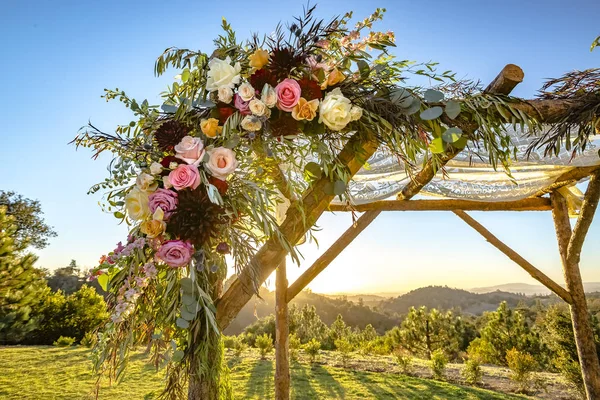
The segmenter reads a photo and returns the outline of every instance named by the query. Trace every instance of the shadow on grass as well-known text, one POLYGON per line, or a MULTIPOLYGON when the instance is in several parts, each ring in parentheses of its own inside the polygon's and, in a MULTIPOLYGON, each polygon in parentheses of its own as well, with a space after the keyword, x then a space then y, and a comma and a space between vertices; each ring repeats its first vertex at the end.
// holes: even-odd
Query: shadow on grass
POLYGON ((312 386, 310 381, 314 381, 310 368, 298 362, 293 362, 290 372, 291 376, 291 394, 293 399, 316 399, 320 397, 312 386))
POLYGON ((253 360, 254 365, 251 368, 245 389, 246 391, 244 398, 257 398, 262 399, 270 397, 272 395, 273 387, 273 361, 269 360, 253 360))
POLYGON ((312 366, 312 370, 313 376, 318 384, 323 390, 327 392, 328 398, 338 398, 343 399, 345 396, 345 390, 342 386, 329 372, 329 371, 319 364, 312 366))

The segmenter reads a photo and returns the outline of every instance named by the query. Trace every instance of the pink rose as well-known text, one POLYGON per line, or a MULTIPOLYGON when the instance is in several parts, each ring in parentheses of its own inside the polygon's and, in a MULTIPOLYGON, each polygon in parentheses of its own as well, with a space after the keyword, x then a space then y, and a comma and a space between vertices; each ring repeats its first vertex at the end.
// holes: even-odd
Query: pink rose
POLYGON ((234 106, 239 110, 242 115, 247 115, 251 114, 251 112, 249 106, 249 102, 244 101, 238 94, 234 94, 234 106))
POLYGON ((176 208, 178 201, 178 196, 176 192, 167 189, 159 188, 149 196, 149 208, 152 215, 159 207, 163 210, 165 219, 168 219, 169 217, 176 208))
POLYGON ((301 96, 301 90, 300 86, 297 81, 289 78, 286 78, 276 86, 275 90, 277 95, 277 104, 278 108, 284 111, 291 112, 294 107, 298 102, 301 96))
POLYGON ((190 136, 185 136, 174 148, 177 158, 182 160, 189 164, 199 164, 204 154, 204 145, 201 139, 190 136))
POLYGON ((188 242, 184 242, 180 240, 171 240, 163 243, 156 255, 164 262, 171 267, 175 268, 182 267, 190 263, 194 250, 193 246, 188 242))
POLYGON ((198 168, 194 165, 185 165, 181 164, 175 169, 169 173, 168 179, 170 184, 177 190, 181 190, 190 187, 195 190, 199 186, 201 181, 199 172, 198 168))

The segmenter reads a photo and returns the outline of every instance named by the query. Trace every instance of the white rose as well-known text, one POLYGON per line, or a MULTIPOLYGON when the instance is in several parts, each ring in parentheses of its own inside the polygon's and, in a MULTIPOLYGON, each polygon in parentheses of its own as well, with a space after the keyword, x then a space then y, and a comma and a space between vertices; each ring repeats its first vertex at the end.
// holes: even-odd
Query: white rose
POLYGON ((227 104, 231 103, 231 102, 233 98, 233 91, 230 87, 226 86, 223 86, 218 88, 218 100, 222 102, 227 104))
POLYGON ((268 84, 265 84, 262 90, 261 94, 261 98, 265 105, 270 108, 274 107, 277 103, 277 95, 273 87, 268 84))
POLYGON ((362 116, 363 112, 362 108, 357 106, 352 106, 350 113, 351 117, 351 121, 355 121, 359 120, 362 116))
POLYGON ((203 157, 204 155, 204 146, 203 142, 200 138, 196 138, 191 136, 185 136, 174 148, 177 157, 183 160, 189 164, 193 164, 198 165, 203 157))
POLYGON ((136 185, 139 190, 147 192, 151 192, 155 191, 158 185, 154 182, 154 178, 152 175, 145 173, 141 173, 136 179, 136 185))
POLYGON ((261 121, 256 117, 254 116, 246 116, 241 122, 241 126, 244 130, 253 132, 257 131, 261 129, 262 125, 261 121))
POLYGON ((211 92, 217 91, 221 87, 225 86, 232 89, 239 83, 241 78, 240 76, 241 66, 239 62, 232 66, 230 57, 228 57, 224 60, 214 58, 208 63, 209 70, 207 74, 207 78, 206 89, 211 92))
POLYGON ((252 99, 249 104, 250 111, 255 115, 258 116, 263 116, 268 108, 266 107, 265 103, 258 99, 252 99))
POLYGON ((150 170, 151 174, 156 175, 160 174, 161 173, 163 168, 161 164, 157 162, 153 162, 150 167, 150 170))
POLYGON ((238 94, 242 99, 243 100, 247 102, 254 98, 255 94, 255 90, 250 83, 246 82, 244 82, 239 86, 238 90, 238 94))
POLYGON ((342 130, 351 120, 351 112, 352 106, 350 100, 344 97, 340 89, 336 88, 327 94, 320 104, 319 113, 319 123, 323 123, 332 130, 337 131, 342 130))
POLYGON ((207 151, 210 159, 204 164, 206 169, 210 172, 211 175, 219 179, 224 180, 237 168, 238 162, 235 157, 235 153, 230 149, 222 147, 218 147, 207 151))
POLYGON ((146 218, 150 213, 148 205, 148 193, 140 189, 136 186, 129 192, 125 198, 125 206, 130 218, 134 220, 140 220, 146 218))
POLYGON ((162 178, 164 187, 165 189, 169 189, 173 187, 170 181, 168 176, 163 176, 162 178))

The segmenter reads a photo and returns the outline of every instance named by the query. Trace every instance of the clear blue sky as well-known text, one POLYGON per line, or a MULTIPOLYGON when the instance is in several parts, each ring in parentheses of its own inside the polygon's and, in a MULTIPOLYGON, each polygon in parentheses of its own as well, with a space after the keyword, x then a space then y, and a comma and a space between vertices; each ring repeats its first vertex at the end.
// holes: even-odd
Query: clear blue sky
MULTIPOLYGON (((41 201, 48 223, 54 226, 59 235, 40 255, 39 266, 53 268, 66 265, 73 258, 87 268, 125 236, 127 230, 97 206, 98 197, 86 195, 88 187, 105 177, 108 158, 93 162, 89 152, 66 145, 89 119, 98 127, 108 131, 132 117, 119 103, 105 103, 100 97, 105 87, 123 89, 136 98, 158 103, 158 95, 176 72, 157 80, 153 75, 154 59, 168 46, 196 48, 212 52, 212 40, 220 31, 221 17, 225 16, 243 39, 253 32, 270 33, 279 20, 287 21, 302 11, 303 1, 217 2, 183 1, 56 1, 5 2, 0 13, 0 46, 3 55, 0 64, 0 107, 3 122, 0 126, 0 189, 15 191, 41 201)), ((519 64, 525 72, 525 80, 512 94, 531 98, 545 78, 558 76, 568 70, 600 67, 600 51, 589 53, 590 42, 600 33, 600 2, 590 0, 554 1, 322 1, 317 11, 325 18, 351 10, 361 19, 380 6, 389 10, 379 29, 395 31, 397 42, 396 55, 403 59, 440 61, 441 68, 456 71, 458 76, 491 81, 506 63, 519 64)), ((313 285, 315 291, 398 291, 429 284, 446 284, 465 288, 511 282, 532 282, 528 276, 450 213, 389 213, 380 217, 313 285)), ((562 280, 550 214, 474 214, 494 232, 553 278, 562 280)), ((600 220, 592 226, 581 267, 585 281, 600 281, 600 249, 594 248, 600 237, 600 220)), ((322 251, 351 223, 349 215, 326 216, 319 222, 323 229, 319 236, 322 251)), ((306 261, 300 268, 290 267, 291 280, 315 259, 319 251, 305 245, 306 261)))

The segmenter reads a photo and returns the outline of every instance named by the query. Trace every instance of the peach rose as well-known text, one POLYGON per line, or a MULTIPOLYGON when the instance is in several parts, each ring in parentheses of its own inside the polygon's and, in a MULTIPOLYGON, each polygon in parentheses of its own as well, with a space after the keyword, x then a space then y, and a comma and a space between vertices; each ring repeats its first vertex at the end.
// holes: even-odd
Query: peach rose
POLYGON ((308 101, 301 97, 297 105, 293 108, 292 113, 292 117, 298 121, 302 120, 306 120, 311 121, 315 118, 319 104, 319 100, 315 99, 308 101))
POLYGON ((235 153, 230 149, 223 147, 219 147, 208 151, 209 159, 204 165, 211 175, 218 179, 225 180, 228 176, 234 172, 238 165, 238 162, 235 157, 235 153))
POLYGON ((174 147, 176 153, 176 157, 190 164, 196 164, 200 162, 204 154, 204 144, 200 138, 195 138, 191 136, 185 136, 178 145, 174 147))

